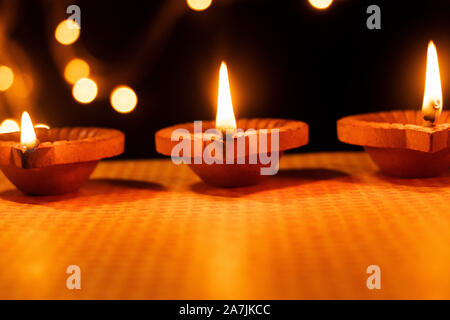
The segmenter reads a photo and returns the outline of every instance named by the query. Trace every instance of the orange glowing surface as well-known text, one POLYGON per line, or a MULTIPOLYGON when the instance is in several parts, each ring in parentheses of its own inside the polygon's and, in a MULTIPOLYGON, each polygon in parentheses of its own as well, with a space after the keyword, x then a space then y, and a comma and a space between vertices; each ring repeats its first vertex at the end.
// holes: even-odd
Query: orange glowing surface
POLYGON ((279 176, 269 178, 262 184, 246 188, 228 189, 210 188, 201 183, 187 166, 174 166, 170 160, 111 161, 101 162, 90 180, 76 195, 44 198, 24 196, 0 174, 0 265, 0 299, 327 299, 450 299, 450 220, 448 200, 450 196, 450 174, 437 178, 408 180, 382 177, 365 153, 332 152, 288 155, 281 159, 279 176), (366 268, 377 264, 381 269, 381 290, 368 290, 366 268), (81 290, 67 290, 68 265, 78 265, 81 269, 81 290))

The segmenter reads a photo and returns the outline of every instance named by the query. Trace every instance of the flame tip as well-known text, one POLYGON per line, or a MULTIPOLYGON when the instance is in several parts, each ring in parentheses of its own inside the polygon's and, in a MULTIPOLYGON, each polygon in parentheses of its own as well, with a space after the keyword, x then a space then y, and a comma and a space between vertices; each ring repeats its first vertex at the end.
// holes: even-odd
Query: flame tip
POLYGON ((227 63, 225 61, 221 61, 220 68, 220 70, 225 69, 227 69, 227 63))

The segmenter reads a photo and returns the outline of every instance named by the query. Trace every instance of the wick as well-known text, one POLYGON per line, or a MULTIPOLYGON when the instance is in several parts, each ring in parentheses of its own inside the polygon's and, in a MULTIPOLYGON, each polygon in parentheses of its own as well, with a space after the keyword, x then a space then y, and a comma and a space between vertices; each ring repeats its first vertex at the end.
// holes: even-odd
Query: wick
POLYGON ((36 143, 34 147, 29 148, 25 145, 21 145, 21 167, 24 169, 28 169, 29 167, 29 159, 31 155, 37 148, 39 144, 39 143, 37 140, 36 143))
POLYGON ((30 148, 25 145, 22 145, 21 148, 22 153, 25 154, 25 155, 30 153, 37 149, 38 145, 39 145, 39 141, 37 140, 36 139, 36 144, 32 147, 30 148))
POLYGON ((424 126, 427 127, 435 127, 436 124, 435 121, 431 121, 426 119, 424 119, 424 126))
POLYGON ((234 132, 235 134, 235 129, 233 128, 219 128, 221 129, 217 129, 221 132, 223 139, 224 140, 228 140, 229 138, 233 138, 234 132))
POLYGON ((438 99, 437 98, 434 102, 433 108, 436 110, 439 110, 440 106, 440 100, 438 99))

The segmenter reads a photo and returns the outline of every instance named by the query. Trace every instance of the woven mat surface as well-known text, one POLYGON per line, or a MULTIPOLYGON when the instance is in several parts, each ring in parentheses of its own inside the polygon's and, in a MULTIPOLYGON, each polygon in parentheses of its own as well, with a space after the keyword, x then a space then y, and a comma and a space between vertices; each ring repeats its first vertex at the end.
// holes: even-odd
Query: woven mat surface
POLYGON ((286 156, 281 160, 281 172, 258 186, 235 189, 217 189, 206 186, 185 166, 176 166, 168 160, 114 161, 100 163, 92 178, 77 194, 59 197, 28 197, 21 194, 2 175, 0 184, 0 298, 41 299, 95 298, 104 299, 329 299, 450 298, 450 173, 438 178, 417 180, 395 179, 381 176, 365 153, 318 153, 286 156), (67 290, 66 285, 66 267, 77 264, 81 269, 81 290, 67 290), (370 264, 381 267, 381 290, 368 290, 366 269, 370 264))

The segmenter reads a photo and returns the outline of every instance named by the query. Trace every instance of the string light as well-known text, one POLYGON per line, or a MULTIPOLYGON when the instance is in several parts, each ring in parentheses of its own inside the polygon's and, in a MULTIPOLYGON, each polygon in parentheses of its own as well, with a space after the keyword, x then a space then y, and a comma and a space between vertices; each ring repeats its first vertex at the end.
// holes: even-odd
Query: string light
POLYGON ((197 11, 201 11, 205 10, 211 5, 212 1, 213 0, 187 0, 187 5, 193 10, 197 11))
POLYGON ((83 78, 79 80, 78 80, 73 87, 72 93, 74 98, 79 102, 84 104, 92 102, 96 97, 98 92, 97 84, 91 79, 87 78, 83 78))
POLYGON ((134 110, 137 103, 137 96, 133 89, 127 86, 120 86, 115 88, 112 93, 110 97, 110 101, 112 106, 117 112, 122 113, 128 113, 134 110))
POLYGON ((13 83, 14 79, 14 75, 13 71, 8 67, 3 65, 1 66, 0 67, 0 91, 5 91, 9 89, 13 83))
POLYGON ((309 2, 314 8, 324 10, 322 9, 326 9, 332 4, 333 0, 309 0, 309 2))
MULTIPOLYGON (((69 61, 75 58, 85 59, 89 63, 90 71, 89 75, 83 75, 83 78, 94 78, 97 83, 102 89, 98 91, 96 99, 104 99, 106 94, 110 97, 113 87, 124 80, 121 80, 123 76, 136 83, 137 79, 142 79, 145 75, 145 70, 139 67, 144 61, 148 65, 156 63, 157 55, 149 54, 157 48, 162 45, 166 36, 162 37, 160 35, 169 35, 176 22, 189 8, 185 1, 179 1, 164 1, 154 20, 150 18, 144 27, 149 31, 145 46, 139 46, 136 51, 131 54, 130 63, 125 64, 119 60, 116 64, 106 63, 101 60, 86 58, 89 56, 94 56, 84 44, 78 33, 70 41, 76 41, 72 46, 61 47, 59 40, 51 41, 50 53, 62 77, 73 86, 75 80, 67 81, 65 70, 69 61)), ((63 20, 57 20, 61 13, 66 10, 66 6, 63 1, 57 1, 47 8, 51 21, 57 21, 53 24, 47 24, 51 33, 54 32, 57 39, 55 27, 63 20)), ((203 9, 210 6, 213 0, 189 0, 193 8, 203 9)), ((70 17, 71 23, 75 24, 70 17)), ((68 43, 69 41, 62 42, 68 43)))
POLYGON ((69 45, 75 42, 78 38, 80 34, 80 28, 79 26, 74 20, 70 19, 66 19, 61 22, 58 25, 55 31, 55 37, 57 41, 64 45, 69 45))
POLYGON ((16 132, 20 131, 20 129, 19 125, 15 120, 11 119, 7 119, 3 121, 0 126, 0 134, 5 133, 16 132))
POLYGON ((90 69, 89 64, 85 61, 81 59, 77 58, 75 58, 70 61, 66 66, 64 72, 64 76, 67 82, 71 83, 72 84, 76 83, 79 79, 88 77, 90 73, 90 69))

